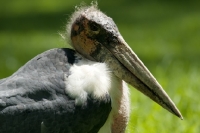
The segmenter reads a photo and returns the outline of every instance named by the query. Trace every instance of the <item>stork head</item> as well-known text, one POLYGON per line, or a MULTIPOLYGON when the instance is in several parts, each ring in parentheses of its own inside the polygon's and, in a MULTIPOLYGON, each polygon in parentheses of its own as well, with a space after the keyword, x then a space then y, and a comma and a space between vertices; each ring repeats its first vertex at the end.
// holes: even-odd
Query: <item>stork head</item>
POLYGON ((169 111, 182 119, 182 115, 181 114, 173 102, 167 94, 149 71, 142 62, 128 45, 123 38, 120 33, 116 25, 112 19, 97 9, 96 5, 93 5, 89 7, 84 7, 78 8, 72 16, 71 20, 68 24, 67 28, 69 39, 73 48, 79 53, 90 60, 101 62, 105 62, 114 74, 119 78, 125 81, 144 94, 150 98, 169 111))

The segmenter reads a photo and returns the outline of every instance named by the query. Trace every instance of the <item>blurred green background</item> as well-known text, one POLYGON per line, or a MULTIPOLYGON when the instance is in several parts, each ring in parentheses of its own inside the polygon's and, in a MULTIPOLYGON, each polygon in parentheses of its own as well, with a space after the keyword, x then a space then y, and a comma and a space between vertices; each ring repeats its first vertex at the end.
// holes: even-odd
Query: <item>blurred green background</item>
MULTIPOLYGON (((168 112, 144 96, 134 89, 131 89, 131 118, 126 132, 128 133, 200 133, 200 82, 199 78, 200 68, 200 1, 196 0, 185 1, 177 0, 155 0, 151 1, 145 0, 98 0, 99 8, 109 16, 113 18, 126 41, 149 69, 171 97, 181 111, 184 118, 183 121, 168 112)), ((80 4, 83 0, 36 0, 32 1, 20 0, 2 0, 0 3, 0 79, 10 75, 29 60, 38 54, 48 49, 62 47, 70 47, 59 35, 59 32, 64 32, 67 19, 74 10, 75 6, 80 4)), ((85 0, 86 4, 91 2, 89 0, 85 0)))

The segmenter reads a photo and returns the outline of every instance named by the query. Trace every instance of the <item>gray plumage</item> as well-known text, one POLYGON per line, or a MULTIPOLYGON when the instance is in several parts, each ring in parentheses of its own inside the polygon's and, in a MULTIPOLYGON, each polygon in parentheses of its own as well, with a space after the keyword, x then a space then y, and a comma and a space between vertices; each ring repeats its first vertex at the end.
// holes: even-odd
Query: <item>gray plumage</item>
POLYGON ((96 133, 105 122, 110 112, 111 108, 111 103, 109 95, 100 100, 101 99, 93 99, 89 96, 87 100, 83 105, 79 106, 75 106, 75 100, 68 96, 65 92, 64 75, 70 76, 69 69, 73 63, 77 62, 81 59, 75 58, 75 51, 71 49, 55 49, 49 50, 37 56, 31 60, 27 63, 11 76, 7 78, 0 80, 0 133, 37 133, 41 132, 54 133, 81 133, 79 132, 88 133, 96 133))

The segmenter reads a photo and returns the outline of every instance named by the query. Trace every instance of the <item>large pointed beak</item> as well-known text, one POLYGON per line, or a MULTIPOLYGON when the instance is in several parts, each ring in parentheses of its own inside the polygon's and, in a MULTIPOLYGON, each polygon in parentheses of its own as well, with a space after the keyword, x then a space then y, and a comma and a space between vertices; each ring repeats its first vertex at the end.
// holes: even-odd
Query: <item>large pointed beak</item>
POLYGON ((94 57, 99 61, 106 62, 112 70, 115 75, 128 83, 147 96, 164 108, 180 118, 183 119, 182 115, 173 102, 154 77, 137 56, 128 45, 124 40, 122 36, 120 34, 117 38, 117 40, 113 44, 101 45, 99 47, 100 50, 97 52, 99 53, 92 57, 94 57))

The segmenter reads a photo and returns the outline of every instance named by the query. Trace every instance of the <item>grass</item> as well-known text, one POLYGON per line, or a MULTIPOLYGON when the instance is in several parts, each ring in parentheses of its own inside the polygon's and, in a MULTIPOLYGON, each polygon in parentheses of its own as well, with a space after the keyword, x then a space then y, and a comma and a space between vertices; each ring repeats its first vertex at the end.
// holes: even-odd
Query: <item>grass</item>
MULTIPOLYGON (((99 1, 99 5, 100 9, 113 18, 117 24, 120 31, 124 38, 160 83, 176 104, 182 113, 184 120, 180 120, 147 98, 131 87, 131 118, 126 133, 167 133, 171 132, 178 133, 196 133, 200 132, 200 102, 199 98, 200 90, 200 83, 199 79, 200 67, 200 63, 199 59, 200 55, 200 14, 199 3, 194 1, 187 2, 183 1, 151 2, 145 1, 141 2, 137 1, 108 1, 99 1)), ((24 0, 12 1, 0 3, 0 79, 10 75, 31 58, 44 51, 56 47, 68 47, 65 42, 59 35, 58 32, 63 30, 68 17, 73 11, 75 5, 79 4, 82 1, 67 1, 61 0, 58 2, 51 2, 44 0, 40 1, 36 0, 31 3, 24 0)))

